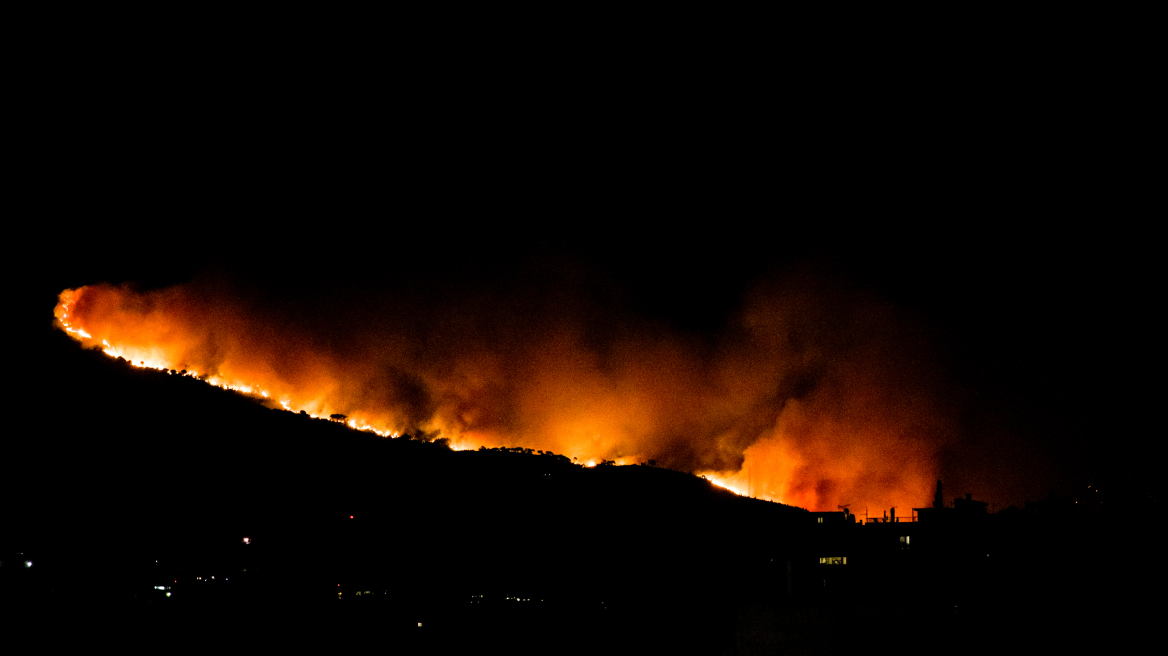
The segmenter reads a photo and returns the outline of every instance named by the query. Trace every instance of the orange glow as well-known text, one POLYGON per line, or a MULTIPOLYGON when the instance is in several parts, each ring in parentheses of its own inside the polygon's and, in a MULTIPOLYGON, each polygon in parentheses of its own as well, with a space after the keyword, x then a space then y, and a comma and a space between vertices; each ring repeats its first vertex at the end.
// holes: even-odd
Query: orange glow
POLYGON ((347 426, 385 436, 409 434, 446 438, 456 451, 516 444, 565 455, 590 468, 609 461, 626 466, 655 460, 659 466, 694 472, 735 493, 818 510, 835 510, 837 505, 910 508, 930 501, 936 476, 936 454, 949 428, 946 412, 931 391, 939 386, 916 364, 916 339, 901 337, 902 323, 886 308, 861 298, 844 298, 850 314, 841 318, 832 313, 842 302, 838 293, 777 286, 759 289, 747 299, 737 319, 714 344, 630 318, 600 337, 575 316, 493 317, 492 322, 517 324, 524 340, 484 338, 482 327, 451 310, 433 311, 434 332, 391 320, 342 321, 327 336, 258 301, 195 283, 146 292, 103 284, 62 291, 54 313, 59 327, 78 342, 141 367, 182 372, 213 385, 266 399, 269 406, 325 419, 338 414, 347 426))
MULTIPOLYGON (((101 346, 101 350, 111 357, 123 357, 131 366, 161 370, 185 371, 185 375, 199 378, 210 385, 268 399, 273 397, 270 387, 241 379, 249 374, 260 377, 246 367, 241 367, 235 375, 220 373, 203 375, 188 362, 195 360, 189 349, 190 341, 177 333, 181 325, 166 326, 166 314, 169 304, 164 302, 145 315, 125 311, 108 314, 109 307, 96 315, 102 328, 101 337, 96 337, 76 325, 74 316, 78 300, 85 294, 88 298, 115 290, 103 285, 63 291, 54 312, 58 325, 86 348, 101 346), (99 320, 103 317, 115 320, 105 324, 99 320)), ((313 418, 328 418, 332 408, 321 398, 294 405, 293 397, 304 398, 297 390, 289 388, 285 394, 278 394, 280 408, 295 412, 304 411, 313 418)), ((348 425, 356 429, 372 432, 385 437, 395 437, 400 434, 383 426, 376 426, 363 419, 347 420, 348 425)), ((220 368, 220 372, 237 370, 230 366, 220 368)), ((163 299, 173 303, 178 301, 172 297, 163 299)), ((99 295, 101 301, 109 300, 99 295)))

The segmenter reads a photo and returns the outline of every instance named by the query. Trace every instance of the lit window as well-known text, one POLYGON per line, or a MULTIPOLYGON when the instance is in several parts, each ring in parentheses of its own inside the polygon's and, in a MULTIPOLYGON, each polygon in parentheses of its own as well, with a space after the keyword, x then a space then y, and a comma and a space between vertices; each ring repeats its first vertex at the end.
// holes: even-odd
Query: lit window
POLYGON ((846 565, 846 557, 819 557, 819 564, 832 565, 846 565))
POLYGON ((910 547, 910 536, 900 536, 900 544, 902 549, 906 549, 910 547))
POLYGON ((818 517, 816 522, 821 524, 824 523, 824 518, 822 517, 818 517))

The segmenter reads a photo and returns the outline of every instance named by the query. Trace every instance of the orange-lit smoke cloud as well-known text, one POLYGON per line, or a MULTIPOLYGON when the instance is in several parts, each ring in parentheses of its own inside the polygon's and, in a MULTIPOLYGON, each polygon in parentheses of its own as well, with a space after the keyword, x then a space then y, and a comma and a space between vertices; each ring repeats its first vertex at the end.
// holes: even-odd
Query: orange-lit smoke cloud
POLYGON ((951 429, 924 335, 882 303, 806 272, 758 284, 718 336, 698 336, 603 302, 604 294, 579 293, 573 283, 444 290, 440 298, 368 290, 322 294, 252 288, 224 277, 204 276, 184 285, 142 292, 128 286, 94 285, 64 292, 56 315, 91 337, 70 333, 88 346, 108 342, 108 351, 151 366, 191 370, 269 397, 272 404, 320 415, 340 413, 381 432, 444 435, 457 447, 520 445, 593 461, 614 460, 623 464, 656 459, 657 465, 704 474, 735 491, 813 509, 828 510, 850 503, 854 512, 899 506, 901 515, 929 501, 936 478, 936 453, 951 429))

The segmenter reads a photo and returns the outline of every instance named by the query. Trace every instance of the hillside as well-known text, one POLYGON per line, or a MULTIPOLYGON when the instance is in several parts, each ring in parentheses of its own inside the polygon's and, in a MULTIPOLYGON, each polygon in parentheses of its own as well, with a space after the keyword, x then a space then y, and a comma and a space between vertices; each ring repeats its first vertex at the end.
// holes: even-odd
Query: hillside
POLYGON ((824 654, 859 647, 877 626, 910 629, 910 644, 974 653, 1012 633, 1007 617, 1023 617, 1027 640, 1046 640, 1042 627, 1091 624, 1090 640, 1110 640, 1109 626, 1137 626, 1149 612, 1134 581, 1115 570, 1126 553, 1148 549, 1158 539, 1141 514, 1154 504, 1121 503, 1114 511, 1058 499, 948 524, 821 524, 803 509, 741 497, 690 474, 649 466, 580 466, 561 456, 505 450, 453 451, 439 441, 379 437, 336 422, 269 408, 262 402, 185 376, 134 367, 100 353, 79 349, 65 334, 47 330, 28 352, 37 354, 3 443, 0 532, 0 602, 21 611, 48 638, 60 623, 88 619, 119 637, 132 634, 166 640, 195 628, 213 642, 238 630, 291 646, 309 638, 370 646, 391 642, 421 649, 457 650, 491 641, 536 652, 721 652, 730 644, 753 644, 756 654, 780 649, 824 654), (821 557, 847 555, 847 568, 824 568, 821 557), (1130 528, 1127 543, 1110 539, 1116 522, 1130 528), (1108 599, 1112 610, 1100 611, 1094 599, 1108 599))
POLYGON ((96 352, 80 350, 64 335, 49 339, 44 365, 52 385, 28 396, 15 433, 6 445, 4 552, 36 559, 35 572, 8 589, 47 605, 88 603, 130 608, 152 601, 190 608, 221 604, 304 609, 342 600, 370 604, 370 592, 404 616, 446 616, 450 606, 537 600, 574 622, 613 609, 675 608, 713 622, 707 608, 718 599, 771 599, 781 588, 790 549, 790 527, 807 513, 801 509, 740 497, 691 475, 648 466, 581 466, 564 457, 500 451, 452 451, 442 443, 377 437, 331 421, 271 409, 256 400, 176 374, 135 368, 96 352), (165 584, 174 596, 166 600, 154 587, 165 584))

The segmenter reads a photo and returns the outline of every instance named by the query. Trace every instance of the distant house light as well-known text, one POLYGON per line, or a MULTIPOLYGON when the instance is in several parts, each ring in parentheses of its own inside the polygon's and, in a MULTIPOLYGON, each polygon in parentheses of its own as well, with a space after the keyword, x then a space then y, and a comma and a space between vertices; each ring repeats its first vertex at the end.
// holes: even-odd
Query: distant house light
POLYGON ((819 564, 830 565, 847 565, 846 557, 819 557, 819 564))
POLYGON ((824 518, 822 517, 818 517, 817 519, 817 523, 821 524, 824 523, 824 518))
POLYGON ((26 560, 25 562, 24 560, 24 566, 27 568, 31 568, 33 564, 34 563, 30 560, 26 560))
POLYGON ((245 544, 250 544, 250 538, 248 537, 243 537, 242 542, 245 544))
POLYGON ((910 536, 900 536, 900 540, 901 548, 906 549, 910 547, 910 536))

